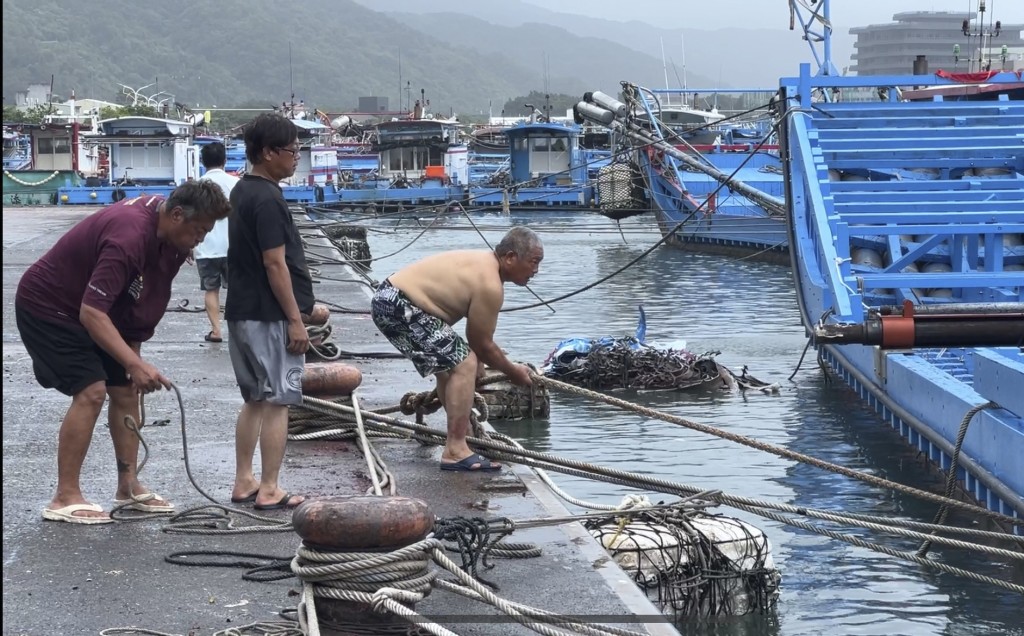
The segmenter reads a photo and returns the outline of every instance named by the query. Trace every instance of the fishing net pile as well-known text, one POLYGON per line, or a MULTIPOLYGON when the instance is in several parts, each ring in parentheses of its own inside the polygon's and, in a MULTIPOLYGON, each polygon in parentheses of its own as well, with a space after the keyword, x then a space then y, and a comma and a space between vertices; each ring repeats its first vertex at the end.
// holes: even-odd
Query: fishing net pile
POLYGON ((634 336, 619 338, 606 338, 598 340, 575 339, 561 343, 545 363, 544 374, 549 377, 587 388, 598 390, 617 389, 685 389, 728 382, 721 376, 725 373, 715 360, 716 352, 697 354, 681 349, 660 349, 641 343, 634 336))
POLYGON ((677 346, 657 347, 645 343, 646 331, 646 315, 641 305, 635 335, 616 338, 569 338, 559 342, 543 364, 541 371, 545 376, 592 390, 632 389, 637 390, 678 390, 702 388, 753 389, 768 393, 779 392, 779 384, 765 382, 747 374, 746 365, 738 376, 716 361, 719 350, 696 354, 685 348, 685 342, 678 342, 677 346))
POLYGON ((678 616, 705 617, 773 611, 778 598, 781 576, 774 564, 768 539, 762 531, 737 519, 691 509, 668 508, 648 511, 626 517, 597 518, 586 521, 584 525, 620 566, 664 613, 678 616))

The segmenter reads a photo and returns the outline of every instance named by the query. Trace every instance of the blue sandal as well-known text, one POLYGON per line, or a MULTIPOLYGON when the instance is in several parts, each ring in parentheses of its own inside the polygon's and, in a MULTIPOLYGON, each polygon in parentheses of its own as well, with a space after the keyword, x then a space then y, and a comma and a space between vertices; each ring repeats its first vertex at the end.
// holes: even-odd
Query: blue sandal
POLYGON ((473 472, 492 472, 501 470, 501 465, 493 462, 475 453, 457 462, 440 462, 440 469, 444 471, 473 472), (476 465, 480 466, 474 467, 476 465))

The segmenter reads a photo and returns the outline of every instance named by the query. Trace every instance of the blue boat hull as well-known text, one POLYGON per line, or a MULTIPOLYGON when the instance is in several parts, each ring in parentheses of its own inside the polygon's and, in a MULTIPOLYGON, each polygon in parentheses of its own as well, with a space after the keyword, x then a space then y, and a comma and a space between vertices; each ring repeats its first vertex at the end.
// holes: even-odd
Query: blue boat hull
MULTIPOLYGON (((783 86, 795 96, 790 107, 801 111, 786 120, 787 175, 793 191, 788 198, 794 280, 805 325, 816 333, 830 325, 879 325, 876 314, 884 305, 904 308, 899 329, 910 329, 910 344, 882 340, 883 345, 827 343, 817 341, 823 360, 904 438, 943 471, 955 470, 962 487, 983 506, 1009 516, 1024 518, 1024 351, 1019 346, 916 345, 925 321, 912 322, 915 308, 946 316, 953 327, 940 338, 979 342, 997 316, 1021 318, 1018 308, 1024 297, 1024 273, 1012 269, 1023 264, 1024 250, 1016 243, 1024 229, 1024 169, 1018 134, 1024 115, 1022 105, 1005 100, 983 107, 940 103, 913 104, 893 102, 820 104, 812 110, 799 102, 800 91, 809 96, 812 81, 826 82, 829 78, 811 78, 806 67, 799 78, 783 79, 783 86), (958 467, 952 467, 952 457, 963 422, 968 422, 958 467), (982 308, 956 316, 957 306, 982 308), (857 179, 835 179, 837 171, 857 179), (968 412, 985 405, 968 420, 968 412), (864 259, 865 246, 874 251, 864 259)), ((901 79, 885 85, 925 84, 919 78, 901 79)))
MULTIPOLYGON (((787 227, 784 217, 767 213, 764 209, 738 194, 724 188, 708 199, 718 187, 718 182, 700 173, 685 173, 683 189, 663 171, 655 167, 647 157, 642 157, 641 163, 648 176, 650 202, 663 235, 671 234, 666 242, 674 247, 708 253, 752 257, 770 262, 789 263, 787 227)), ((710 154, 706 155, 722 172, 732 172, 748 155, 744 153, 731 154, 710 154)), ((766 172, 764 179, 748 184, 774 196, 781 196, 783 188, 781 174, 771 173, 771 179, 766 172)), ((756 170, 766 165, 780 166, 776 157, 754 155, 757 160, 750 170, 756 170)))
MULTIPOLYGON (((824 347, 823 357, 832 369, 871 407, 912 446, 943 471, 949 471, 960 424, 965 414, 979 402, 985 402, 986 398, 975 391, 969 377, 958 378, 937 364, 937 359, 947 355, 959 366, 956 357, 981 355, 981 350, 973 349, 952 351, 930 350, 907 353, 883 353, 874 348, 849 345, 824 347)), ((982 410, 972 418, 962 447, 957 475, 964 490, 988 508, 1008 515, 1024 517, 1024 500, 1019 493, 1024 493, 1024 470, 1021 466, 1021 458, 1024 453, 1024 418, 1006 409, 982 410)), ((1024 385, 1024 373, 1011 371, 1016 366, 1024 367, 1024 358, 1015 349, 993 349, 984 352, 987 356, 1005 359, 1009 370, 1017 375, 1017 381, 1024 385)))

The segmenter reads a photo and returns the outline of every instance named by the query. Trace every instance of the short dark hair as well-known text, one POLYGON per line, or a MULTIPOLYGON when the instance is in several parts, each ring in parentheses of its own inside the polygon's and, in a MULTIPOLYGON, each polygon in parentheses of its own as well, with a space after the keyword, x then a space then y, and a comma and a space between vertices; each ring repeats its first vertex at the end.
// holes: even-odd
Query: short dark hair
POLYGON ((201 220, 219 221, 227 217, 232 208, 221 187, 211 180, 200 179, 186 182, 174 189, 166 201, 165 209, 169 210, 179 206, 183 209, 183 215, 186 221, 201 220))
POLYGON ((245 130, 244 137, 246 148, 246 157, 251 164, 256 165, 262 162, 262 156, 265 149, 283 148, 297 140, 298 130, 293 122, 279 113, 263 113, 256 117, 245 130))
POLYGON ((226 163, 226 150, 224 144, 220 142, 211 142, 203 146, 200 152, 201 161, 204 167, 208 169, 219 168, 223 167, 226 163))
POLYGON ((535 232, 524 226, 516 226, 509 230, 494 249, 495 254, 499 257, 512 253, 521 258, 526 258, 532 250, 543 247, 541 241, 535 232))

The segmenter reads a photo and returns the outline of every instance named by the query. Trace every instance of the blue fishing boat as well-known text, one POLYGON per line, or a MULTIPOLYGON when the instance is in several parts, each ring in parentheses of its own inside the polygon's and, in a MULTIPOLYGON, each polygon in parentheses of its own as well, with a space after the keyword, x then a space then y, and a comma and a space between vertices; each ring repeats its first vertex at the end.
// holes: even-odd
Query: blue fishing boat
POLYGON ((8 171, 18 171, 28 169, 31 165, 31 145, 29 136, 19 131, 14 127, 3 125, 3 170, 8 171))
MULTIPOLYGON (((785 259, 787 242, 784 219, 782 168, 771 125, 767 125, 767 97, 758 120, 726 120, 721 113, 682 106, 666 106, 661 102, 682 89, 647 89, 624 83, 625 104, 599 92, 588 94, 576 108, 580 119, 610 127, 620 156, 624 148, 633 148, 630 172, 622 169, 616 178, 620 183, 641 180, 643 192, 630 194, 625 186, 598 188, 601 213, 615 219, 652 210, 668 245, 714 253, 755 255, 764 260, 785 259)), ((765 95, 765 89, 734 89, 748 95, 765 95)))
MULTIPOLYGON (((897 88, 948 84, 938 75, 842 77, 826 74, 812 75, 810 65, 803 64, 798 77, 781 79, 780 120, 793 272, 803 321, 822 359, 911 444, 959 480, 964 490, 990 509, 1011 517, 1024 518, 1024 341, 1024 102, 1010 100, 1008 93, 989 101, 945 101, 939 92, 929 101, 899 101, 897 88), (873 101, 840 100, 858 91, 876 95, 873 101)), ((1000 73, 986 80, 993 85, 1019 83, 1017 73, 1000 73)), ((828 23, 829 1, 825 0, 816 13, 828 23)))
MULTIPOLYGON (((841 378, 901 436, 946 474, 948 493, 957 485, 978 503, 978 513, 1021 535, 1024 530, 1024 361, 1024 102, 1010 98, 1022 79, 1017 72, 985 72, 986 101, 947 101, 939 90, 925 100, 901 99, 902 87, 915 90, 958 83, 945 75, 839 77, 831 63, 829 0, 808 7, 791 0, 819 65, 817 75, 804 63, 797 77, 781 79, 776 109, 784 192, 780 200, 743 185, 741 193, 767 208, 785 202, 776 222, 784 228, 802 321, 821 362, 841 378)), ((630 107, 607 95, 596 93, 576 107, 586 116, 626 135, 639 135, 625 116, 630 107)), ((681 187, 673 190, 651 179, 652 200, 686 212, 684 229, 701 204, 681 187)), ((651 152, 671 154, 666 144, 652 144, 651 152)))
POLYGON ((468 149, 462 138, 459 122, 455 119, 441 119, 425 112, 418 101, 412 117, 380 122, 374 126, 370 139, 371 151, 378 160, 377 169, 324 189, 319 198, 317 207, 325 210, 360 214, 397 213, 426 206, 443 206, 464 200, 469 179, 468 149))
POLYGON ((72 142, 72 146, 80 145, 82 149, 105 148, 110 171, 106 177, 89 177, 80 185, 74 185, 70 179, 58 189, 59 203, 63 205, 107 205, 125 198, 149 194, 166 196, 179 184, 199 177, 199 147, 194 144, 194 125, 186 121, 140 116, 127 116, 98 121, 98 130, 91 133, 84 133, 72 142))
POLYGON ((482 183, 470 185, 469 200, 473 206, 501 206, 506 209, 547 209, 556 207, 560 209, 591 209, 595 204, 595 192, 590 179, 590 172, 601 159, 595 157, 596 151, 588 151, 581 147, 582 128, 576 124, 551 121, 538 121, 533 117, 527 121, 503 130, 508 144, 508 159, 482 183))

